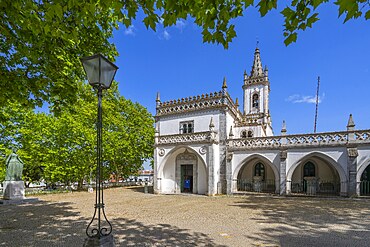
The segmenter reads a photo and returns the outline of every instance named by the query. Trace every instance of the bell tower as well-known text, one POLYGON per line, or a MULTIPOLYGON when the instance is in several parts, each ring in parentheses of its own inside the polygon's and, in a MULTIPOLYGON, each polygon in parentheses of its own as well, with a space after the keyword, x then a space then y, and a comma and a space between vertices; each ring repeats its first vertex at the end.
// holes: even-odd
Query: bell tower
POLYGON ((257 46, 254 53, 254 59, 250 75, 244 72, 244 83, 242 88, 244 93, 243 97, 244 113, 244 122, 253 129, 254 135, 252 136, 272 136, 273 134, 272 130, 271 119, 269 111, 269 101, 270 83, 268 77, 268 71, 267 66, 263 69, 260 55, 260 51, 257 46))

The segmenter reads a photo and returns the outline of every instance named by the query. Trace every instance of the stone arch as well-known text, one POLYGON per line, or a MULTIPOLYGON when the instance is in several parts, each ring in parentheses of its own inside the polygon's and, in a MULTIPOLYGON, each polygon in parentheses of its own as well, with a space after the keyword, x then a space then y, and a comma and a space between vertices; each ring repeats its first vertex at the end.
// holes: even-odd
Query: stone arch
POLYGON ((233 181, 233 186, 232 191, 235 192, 237 191, 236 186, 236 182, 238 178, 238 176, 242 168, 249 163, 255 159, 260 161, 266 166, 267 166, 272 169, 273 173, 274 173, 275 185, 275 192, 278 192, 280 188, 280 179, 279 172, 276 166, 266 157, 260 154, 252 154, 240 162, 236 167, 233 173, 232 179, 233 181))
POLYGON ((369 157, 362 162, 361 163, 358 167, 359 167, 357 172, 356 181, 356 182, 360 182, 361 178, 362 175, 365 170, 369 165, 370 167, 370 157, 369 157))
POLYGON ((322 160, 331 166, 338 174, 340 182, 340 192, 342 195, 347 194, 347 184, 348 180, 347 179, 346 173, 342 167, 330 156, 324 153, 315 151, 316 152, 311 152, 307 154, 298 160, 291 166, 290 167, 287 173, 287 184, 286 188, 288 193, 292 192, 291 191, 291 186, 290 182, 292 181, 292 177, 294 172, 297 168, 300 165, 314 158, 318 158, 322 160))
POLYGON ((177 147, 170 150, 162 161, 157 169, 158 173, 157 181, 158 185, 157 188, 159 193, 181 193, 181 165, 187 164, 193 166, 193 174, 192 193, 206 194, 208 187, 208 172, 207 165, 203 158, 199 154, 193 147, 183 145, 178 147, 177 147))
POLYGON ((363 173, 368 169, 370 169, 370 157, 369 157, 359 164, 356 177, 356 194, 359 195, 369 195, 369 182, 365 181, 361 181, 363 173))
POLYGON ((170 150, 165 156, 162 161, 159 165, 159 168, 157 168, 159 176, 163 174, 163 169, 169 158, 176 152, 182 149, 183 149, 184 152, 186 148, 187 149, 189 150, 197 156, 197 158, 201 160, 204 165, 205 163, 205 165, 207 169, 207 164, 203 157, 192 147, 184 145, 180 145, 170 150))

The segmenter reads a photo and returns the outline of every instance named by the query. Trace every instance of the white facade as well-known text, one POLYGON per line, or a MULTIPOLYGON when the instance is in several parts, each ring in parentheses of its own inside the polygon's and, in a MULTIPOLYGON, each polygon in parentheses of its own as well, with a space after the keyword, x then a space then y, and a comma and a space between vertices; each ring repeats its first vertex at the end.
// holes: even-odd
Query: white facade
POLYGON ((239 110, 238 98, 234 102, 227 91, 226 79, 221 91, 212 93, 165 102, 161 102, 158 94, 156 102, 156 130, 154 160, 154 193, 191 193, 212 195, 219 194, 230 194, 247 191, 277 193, 283 194, 302 193, 314 195, 326 194, 348 196, 370 194, 370 130, 356 130, 351 115, 346 130, 347 131, 298 135, 286 135, 285 122, 279 136, 273 136, 269 106, 270 85, 267 67, 263 70, 258 47, 255 51, 253 66, 249 75, 244 71, 243 93, 243 111, 239 110), (188 189, 186 184, 191 184, 188 189))

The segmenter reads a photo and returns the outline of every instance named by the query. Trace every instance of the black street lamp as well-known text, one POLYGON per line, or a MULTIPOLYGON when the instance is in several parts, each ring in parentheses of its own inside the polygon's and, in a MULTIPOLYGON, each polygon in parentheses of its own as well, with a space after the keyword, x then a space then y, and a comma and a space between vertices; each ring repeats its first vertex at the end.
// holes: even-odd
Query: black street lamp
POLYGON ((92 56, 86 57, 80 59, 83 65, 89 83, 93 88, 97 90, 98 100, 97 132, 97 167, 96 178, 95 209, 93 217, 86 229, 86 233, 88 237, 85 241, 84 246, 114 246, 114 239, 112 234, 112 226, 105 214, 104 208, 102 176, 102 98, 102 90, 110 88, 118 67, 100 54, 96 54, 92 56), (105 220, 107 226, 102 226, 102 220, 105 220), (97 220, 97 226, 93 226, 93 222, 97 220))

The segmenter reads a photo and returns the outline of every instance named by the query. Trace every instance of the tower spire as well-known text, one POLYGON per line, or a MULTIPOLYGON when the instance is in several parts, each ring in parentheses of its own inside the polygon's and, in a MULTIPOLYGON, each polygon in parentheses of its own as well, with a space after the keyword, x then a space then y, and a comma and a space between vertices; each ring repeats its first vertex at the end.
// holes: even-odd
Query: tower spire
POLYGON ((224 77, 223 82, 222 88, 225 89, 223 88, 227 88, 226 77, 224 77))
POLYGON ((258 47, 256 47, 254 55, 254 60, 251 72, 251 77, 256 77, 263 76, 263 70, 260 56, 260 52, 258 47))

